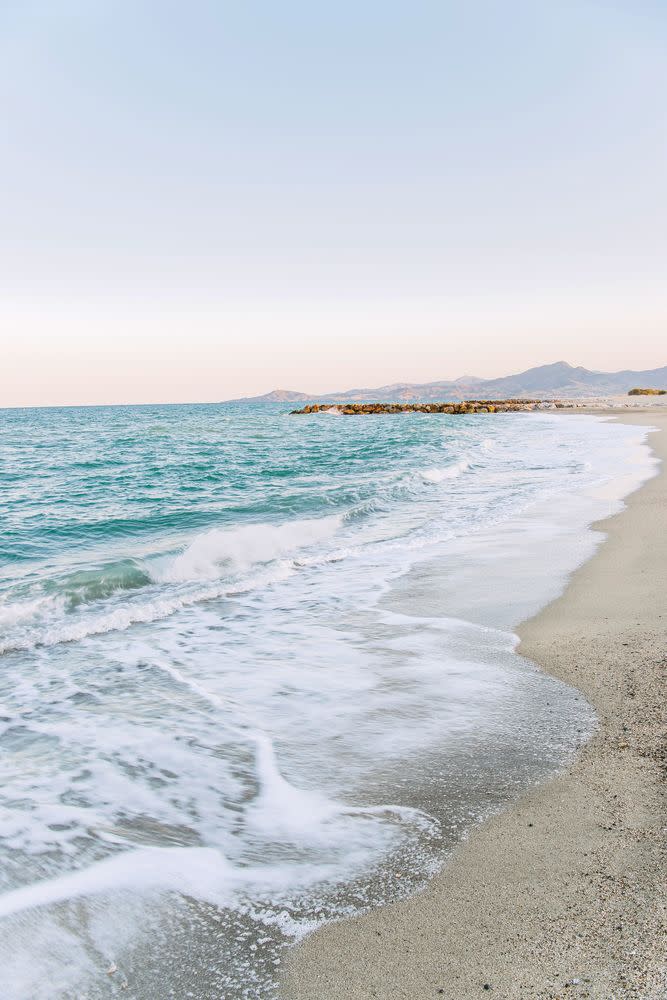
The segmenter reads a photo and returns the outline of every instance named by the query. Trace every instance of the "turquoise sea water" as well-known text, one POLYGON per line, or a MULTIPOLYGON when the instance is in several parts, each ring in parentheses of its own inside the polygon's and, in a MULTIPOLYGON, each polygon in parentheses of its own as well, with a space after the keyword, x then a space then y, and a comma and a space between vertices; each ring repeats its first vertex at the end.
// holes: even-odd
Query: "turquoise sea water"
POLYGON ((611 426, 598 418, 541 415, 290 417, 285 406, 224 405, 86 408, 0 411, 0 921, 0 958, 7 999, 64 997, 271 997, 284 948, 320 921, 395 897, 422 885, 470 823, 562 764, 593 725, 590 711, 578 694, 546 677, 515 654, 512 627, 558 592, 566 576, 595 546, 589 523, 617 508, 623 495, 652 472, 642 428, 611 426))

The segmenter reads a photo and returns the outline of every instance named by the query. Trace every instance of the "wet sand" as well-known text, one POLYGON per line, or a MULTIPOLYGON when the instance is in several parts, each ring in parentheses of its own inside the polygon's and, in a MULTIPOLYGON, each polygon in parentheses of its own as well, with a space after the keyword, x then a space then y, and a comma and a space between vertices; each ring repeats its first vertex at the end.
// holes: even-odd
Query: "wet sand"
POLYGON ((649 440, 662 462, 659 474, 631 496, 624 511, 595 526, 607 536, 594 557, 573 575, 563 595, 519 629, 521 654, 583 692, 599 714, 600 728, 566 773, 526 795, 518 804, 477 828, 423 893, 355 919, 323 927, 292 952, 282 982, 285 1000, 341 1000, 345 998, 436 998, 456 1000, 493 995, 504 998, 592 998, 596 1000, 663 1000, 667 995, 667 744, 666 739, 667 643, 667 414, 658 410, 613 416, 623 422, 659 427, 649 440))

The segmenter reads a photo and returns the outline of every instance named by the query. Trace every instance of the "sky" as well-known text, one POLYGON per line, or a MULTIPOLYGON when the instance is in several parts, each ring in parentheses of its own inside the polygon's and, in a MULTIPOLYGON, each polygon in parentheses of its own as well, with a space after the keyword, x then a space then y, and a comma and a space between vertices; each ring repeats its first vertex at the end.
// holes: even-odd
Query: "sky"
POLYGON ((431 381, 469 374, 492 377, 559 360, 606 370, 667 365, 667 101, 667 8, 662 0, 527 2, 511 0, 339 0, 335 3, 202 0, 1 0, 0 16, 0 406, 216 400, 283 388, 322 392, 401 381, 431 381))

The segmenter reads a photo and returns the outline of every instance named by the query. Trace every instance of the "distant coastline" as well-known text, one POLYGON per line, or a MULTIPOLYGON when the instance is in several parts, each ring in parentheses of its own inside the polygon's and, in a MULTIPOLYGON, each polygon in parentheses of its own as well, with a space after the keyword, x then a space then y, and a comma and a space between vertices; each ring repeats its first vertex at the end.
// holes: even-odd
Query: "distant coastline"
POLYGON ((457 402, 469 399, 515 399, 519 397, 554 399, 558 397, 571 398, 624 395, 639 385, 649 389, 667 389, 667 366, 645 371, 625 370, 611 373, 591 370, 562 361, 529 369, 521 373, 494 379, 484 379, 472 376, 426 383, 397 383, 376 388, 361 388, 329 393, 314 393, 277 389, 262 395, 226 400, 231 403, 272 403, 353 402, 457 402))

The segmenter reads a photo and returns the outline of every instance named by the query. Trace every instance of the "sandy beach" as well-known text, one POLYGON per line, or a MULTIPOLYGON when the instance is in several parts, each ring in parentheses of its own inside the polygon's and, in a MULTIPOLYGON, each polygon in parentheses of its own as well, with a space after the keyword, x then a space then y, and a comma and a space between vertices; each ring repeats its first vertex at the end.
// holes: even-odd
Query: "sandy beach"
POLYGON ((504 998, 594 998, 598 1000, 658 1000, 667 996, 665 945, 667 940, 665 730, 667 591, 667 414, 656 410, 615 415, 616 420, 659 427, 649 441, 662 462, 660 473, 629 498, 624 512, 595 525, 607 537, 593 558, 574 573, 563 595, 519 629, 521 654, 583 692, 598 714, 600 727, 566 773, 526 795, 518 804, 477 828, 423 893, 352 920, 325 926, 292 952, 282 983, 285 1000, 339 1000, 343 998, 442 998, 460 1000, 492 994, 504 998))

